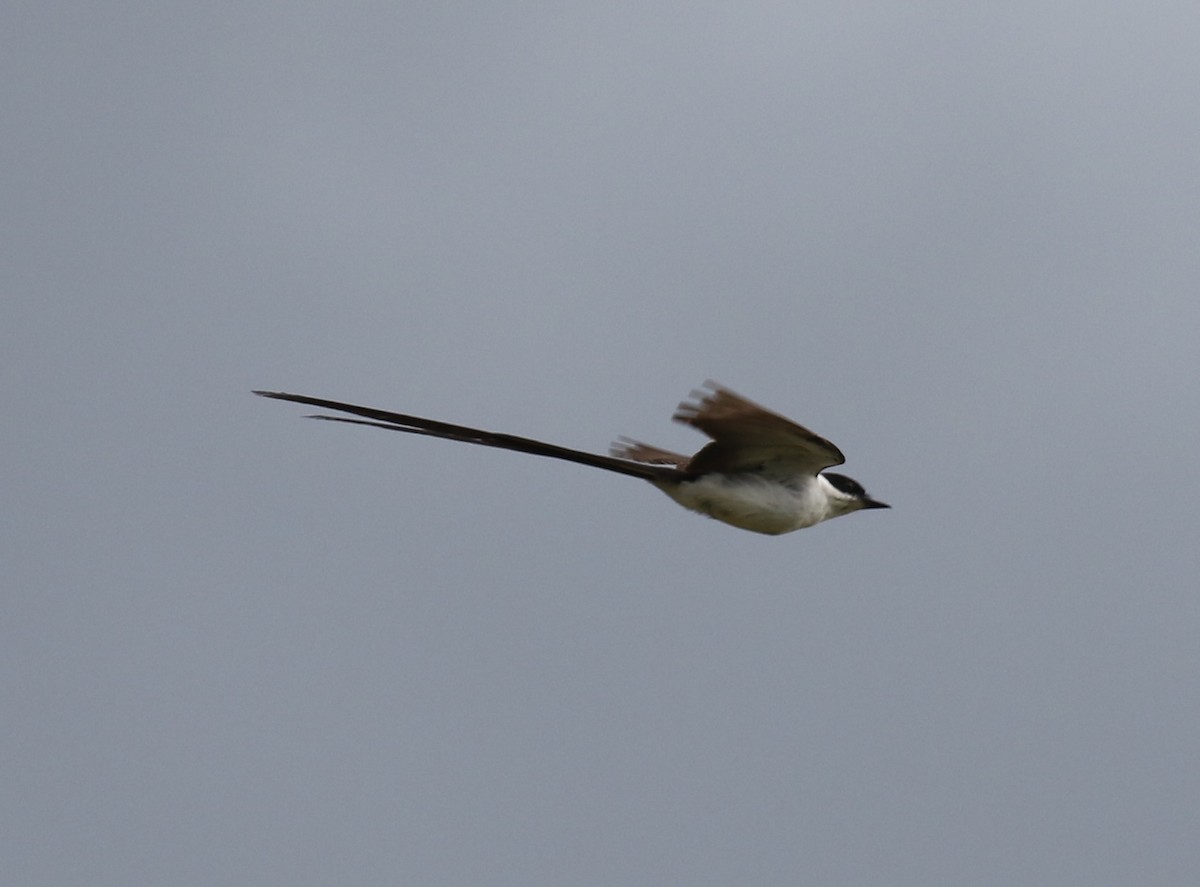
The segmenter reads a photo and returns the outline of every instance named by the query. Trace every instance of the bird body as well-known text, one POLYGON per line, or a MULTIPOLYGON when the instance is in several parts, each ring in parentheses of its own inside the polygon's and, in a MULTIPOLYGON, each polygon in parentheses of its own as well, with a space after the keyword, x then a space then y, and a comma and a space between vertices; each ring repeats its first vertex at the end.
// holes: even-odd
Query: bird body
POLYGON ((852 499, 840 496, 822 475, 803 478, 780 479, 748 472, 734 474, 708 473, 691 480, 660 482, 654 484, 681 506, 739 528, 768 535, 778 535, 809 527, 828 519, 862 507, 887 507, 882 505, 862 506, 852 499), (842 502, 848 507, 839 510, 838 504, 842 502))
POLYGON ((856 510, 890 507, 868 496, 860 484, 848 477, 824 471, 845 461, 837 446, 797 424, 710 381, 689 400, 681 403, 673 419, 708 434, 712 442, 690 457, 620 437, 607 456, 552 445, 540 441, 341 402, 281 392, 255 391, 258 395, 346 413, 359 417, 315 415, 311 418, 363 425, 504 449, 570 461, 646 480, 684 507, 739 528, 768 535, 788 533, 856 510))

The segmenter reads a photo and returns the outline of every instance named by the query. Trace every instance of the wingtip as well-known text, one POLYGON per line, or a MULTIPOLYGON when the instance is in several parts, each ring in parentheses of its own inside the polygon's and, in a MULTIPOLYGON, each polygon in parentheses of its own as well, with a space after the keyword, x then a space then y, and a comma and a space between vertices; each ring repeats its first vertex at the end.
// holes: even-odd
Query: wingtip
POLYGON ((705 380, 701 386, 692 390, 686 399, 678 404, 672 420, 682 424, 689 424, 719 396, 721 392, 725 390, 720 384, 710 378, 705 380))

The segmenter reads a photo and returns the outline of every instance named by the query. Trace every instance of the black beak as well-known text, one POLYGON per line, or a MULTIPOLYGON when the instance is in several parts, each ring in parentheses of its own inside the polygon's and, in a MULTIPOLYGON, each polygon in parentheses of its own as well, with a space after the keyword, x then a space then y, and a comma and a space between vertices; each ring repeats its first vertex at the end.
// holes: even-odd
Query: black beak
POLYGON ((891 506, 885 503, 868 498, 863 500, 862 509, 871 509, 890 508, 891 506))

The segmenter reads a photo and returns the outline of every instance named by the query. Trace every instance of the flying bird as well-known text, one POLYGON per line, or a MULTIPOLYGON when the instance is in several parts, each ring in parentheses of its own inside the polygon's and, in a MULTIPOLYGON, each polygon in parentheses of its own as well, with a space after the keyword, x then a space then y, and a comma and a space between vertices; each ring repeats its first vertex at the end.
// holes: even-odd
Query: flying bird
POLYGON ((527 438, 309 396, 270 391, 254 391, 257 395, 362 417, 314 415, 309 418, 363 425, 516 451, 574 462, 646 480, 680 505, 744 530, 771 535, 787 533, 856 511, 891 507, 869 496, 860 483, 844 475, 825 471, 846 461, 841 451, 831 442, 711 381, 680 404, 672 419, 706 434, 712 440, 690 458, 621 436, 606 456, 562 447, 527 438))

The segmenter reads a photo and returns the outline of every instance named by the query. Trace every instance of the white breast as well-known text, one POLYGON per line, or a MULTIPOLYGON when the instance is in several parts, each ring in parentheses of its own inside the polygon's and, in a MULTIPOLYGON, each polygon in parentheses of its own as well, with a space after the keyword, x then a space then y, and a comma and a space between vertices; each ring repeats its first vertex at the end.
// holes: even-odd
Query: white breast
POLYGON ((713 473, 690 481, 655 484, 680 505, 745 530, 773 535, 781 534, 811 526, 831 516, 828 497, 823 494, 814 478, 785 484, 773 478, 741 473, 730 475, 713 473))

